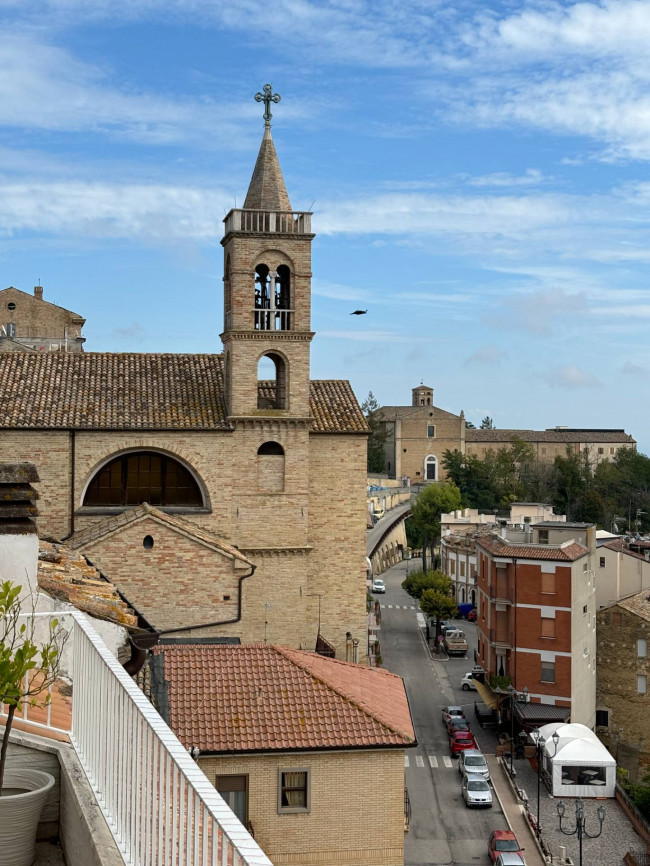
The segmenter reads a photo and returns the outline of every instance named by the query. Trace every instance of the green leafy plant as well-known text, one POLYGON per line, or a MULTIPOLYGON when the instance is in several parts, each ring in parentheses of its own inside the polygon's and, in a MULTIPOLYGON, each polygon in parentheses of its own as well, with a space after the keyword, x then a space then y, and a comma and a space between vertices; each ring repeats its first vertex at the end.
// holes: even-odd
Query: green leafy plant
POLYGON ((25 702, 30 706, 47 706, 51 699, 51 688, 59 675, 61 655, 68 634, 60 628, 57 618, 51 618, 48 623, 48 633, 45 641, 36 640, 37 619, 33 609, 25 615, 20 597, 21 586, 6 580, 0 584, 0 703, 7 707, 7 715, 0 753, 0 792, 3 784, 9 736, 16 711, 21 711, 25 702))

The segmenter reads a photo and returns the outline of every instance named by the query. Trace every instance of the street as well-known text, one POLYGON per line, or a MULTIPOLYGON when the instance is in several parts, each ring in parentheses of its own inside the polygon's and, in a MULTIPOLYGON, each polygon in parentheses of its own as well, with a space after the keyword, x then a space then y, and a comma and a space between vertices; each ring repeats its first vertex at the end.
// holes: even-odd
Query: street
POLYGON ((466 632, 470 649, 467 659, 431 660, 417 624, 418 603, 400 588, 408 566, 410 570, 420 567, 419 560, 400 563, 381 575, 386 583, 386 595, 374 596, 382 605, 380 637, 384 668, 404 678, 419 747, 407 751, 405 774, 411 805, 410 831, 405 834, 405 865, 424 866, 428 864, 453 864, 460 866, 491 863, 487 851, 487 839, 492 829, 506 829, 507 824, 495 798, 492 809, 478 810, 466 808, 461 795, 461 782, 456 759, 451 760, 446 730, 441 720, 441 709, 449 703, 463 706, 480 748, 487 753, 494 753, 495 735, 480 728, 474 719, 475 691, 461 691, 460 678, 472 668, 473 650, 476 645, 476 626, 465 622, 461 626, 466 632))

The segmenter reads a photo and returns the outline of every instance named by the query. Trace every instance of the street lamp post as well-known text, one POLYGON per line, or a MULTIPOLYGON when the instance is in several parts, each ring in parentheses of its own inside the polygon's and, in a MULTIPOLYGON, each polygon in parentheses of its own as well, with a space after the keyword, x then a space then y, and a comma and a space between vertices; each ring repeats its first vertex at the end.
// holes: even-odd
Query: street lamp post
POLYGON ((510 698, 510 716, 511 726, 510 749, 510 773, 512 777, 514 773, 514 710, 516 690, 510 683, 507 688, 510 698))
POLYGON ((546 740, 545 739, 538 729, 536 731, 536 747, 537 769, 537 813, 536 830, 538 837, 541 835, 540 818, 540 793, 541 767, 542 757, 544 753, 544 748, 546 744, 546 740))
POLYGON ((580 798, 575 801, 575 829, 568 831, 562 827, 562 821, 565 811, 565 805, 561 800, 557 805, 557 811, 559 818, 560 829, 563 834, 568 836, 577 834, 579 843, 579 866, 583 866, 582 849, 582 844, 583 836, 594 840, 601 835, 606 812, 605 808, 602 804, 597 810, 597 814, 600 824, 599 829, 597 833, 591 834, 586 830, 586 821, 584 807, 584 801, 580 798))

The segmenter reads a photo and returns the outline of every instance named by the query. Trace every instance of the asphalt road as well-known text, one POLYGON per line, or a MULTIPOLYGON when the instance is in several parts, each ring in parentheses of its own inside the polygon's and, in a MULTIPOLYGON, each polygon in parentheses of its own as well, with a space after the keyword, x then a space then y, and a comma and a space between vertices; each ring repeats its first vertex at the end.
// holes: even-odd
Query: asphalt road
MULTIPOLYGON (((470 645, 468 659, 451 659, 445 662, 430 659, 417 623, 417 603, 403 591, 400 585, 406 574, 407 562, 403 562, 381 575, 387 586, 386 594, 377 596, 382 605, 380 640, 384 668, 404 677, 418 742, 417 748, 407 750, 406 782, 411 804, 410 831, 405 834, 405 866, 427 866, 431 864, 453 864, 457 866, 473 866, 491 863, 487 851, 487 839, 492 829, 506 829, 507 824, 496 800, 490 810, 467 809, 462 798, 457 760, 449 760, 448 738, 441 717, 442 708, 449 704, 463 705, 481 749, 486 753, 494 753, 495 735, 473 723, 475 692, 463 692, 460 687, 460 679, 472 667, 473 649, 476 644, 476 626, 463 623, 470 645)), ((410 562, 409 568, 419 567, 419 562, 410 562)))

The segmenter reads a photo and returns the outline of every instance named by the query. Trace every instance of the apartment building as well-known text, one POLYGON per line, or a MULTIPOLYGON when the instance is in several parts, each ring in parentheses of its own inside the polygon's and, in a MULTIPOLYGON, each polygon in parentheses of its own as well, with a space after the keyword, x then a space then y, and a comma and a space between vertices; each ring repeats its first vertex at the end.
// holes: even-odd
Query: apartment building
POLYGON ((477 537, 478 662, 491 674, 508 676, 518 692, 526 690, 531 702, 571 709, 571 720, 593 727, 595 722, 596 626, 596 598, 594 565, 596 553, 595 527, 591 524, 544 521, 526 528, 522 540, 520 531, 508 531, 507 521, 502 521, 499 531, 477 537))
MULTIPOLYGON (((475 509, 465 508, 441 515, 441 568, 452 579, 452 588, 458 603, 471 603, 476 605, 476 579, 477 575, 476 538, 492 531, 498 523, 498 516, 493 513, 483 513, 475 509)), ((513 502, 506 525, 511 536, 519 532, 520 540, 524 540, 526 529, 533 522, 541 521, 562 522, 566 520, 565 515, 555 515, 552 506, 541 503, 513 502)))
POLYGON ((650 589, 650 539, 645 538, 615 537, 598 547, 598 562, 596 570, 596 603, 598 609, 611 605, 620 599, 641 591, 650 589))

